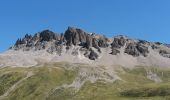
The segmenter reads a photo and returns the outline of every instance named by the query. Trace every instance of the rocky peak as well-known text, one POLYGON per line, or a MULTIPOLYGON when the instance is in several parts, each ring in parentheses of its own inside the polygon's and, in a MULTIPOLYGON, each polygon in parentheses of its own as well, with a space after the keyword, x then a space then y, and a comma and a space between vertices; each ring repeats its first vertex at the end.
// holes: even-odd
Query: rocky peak
POLYGON ((24 38, 29 39, 33 38, 32 37, 32 35, 26 34, 24 38))
POLYGON ((15 44, 11 49, 16 50, 21 50, 25 51, 34 50, 34 51, 41 50, 45 50, 49 53, 53 54, 57 54, 61 56, 65 51, 69 51, 70 50, 72 52, 73 56, 79 55, 80 53, 91 60, 94 60, 99 59, 100 54, 103 55, 102 53, 103 53, 102 49, 106 49, 107 47, 108 52, 113 55, 117 55, 122 52, 132 56, 135 57, 142 56, 147 57, 150 52, 149 49, 150 46, 155 52, 158 52, 161 56, 165 57, 170 58, 170 50, 169 46, 165 45, 163 45, 159 42, 153 43, 143 40, 134 40, 122 35, 117 36, 112 39, 102 35, 99 35, 95 33, 90 33, 86 32, 81 29, 72 27, 68 27, 64 34, 58 34, 49 30, 45 30, 41 32, 35 34, 34 36, 27 34, 22 39, 18 39, 15 44))
POLYGON ((57 36, 56 38, 56 33, 53 32, 49 30, 45 30, 39 33, 40 35, 39 34, 40 38, 40 41, 47 41, 56 40, 57 36))
POLYGON ((125 45, 125 44, 127 40, 125 37, 121 36, 122 37, 115 37, 111 45, 112 45, 112 48, 120 48, 125 45))
POLYGON ((67 42, 66 44, 69 46, 72 45, 84 45, 84 48, 85 46, 88 50, 90 47, 100 48, 98 47, 106 47, 108 46, 107 42, 108 40, 109 39, 104 36, 97 35, 94 33, 88 33, 83 31, 83 30, 76 28, 72 27, 68 27, 68 28, 65 33, 64 36, 67 42))
POLYGON ((66 44, 70 46, 71 45, 78 45, 78 44, 86 42, 87 34, 87 33, 80 29, 75 28, 71 27, 68 27, 68 28, 65 33, 64 36, 67 42, 66 44))
POLYGON ((120 51, 119 49, 124 46, 127 40, 124 36, 119 36, 114 38, 112 43, 111 44, 111 48, 112 50, 110 54, 115 55, 116 55, 121 52, 120 51))

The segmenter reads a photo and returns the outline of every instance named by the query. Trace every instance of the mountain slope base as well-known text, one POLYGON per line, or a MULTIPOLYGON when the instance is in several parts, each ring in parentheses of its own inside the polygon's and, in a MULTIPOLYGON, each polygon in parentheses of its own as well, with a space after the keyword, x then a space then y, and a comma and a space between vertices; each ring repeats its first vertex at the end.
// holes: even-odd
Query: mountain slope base
POLYGON ((10 85, 5 85, 1 86, 6 89, 1 93, 1 95, 5 94, 14 84, 26 77, 27 73, 32 72, 32 76, 29 77, 18 84, 7 96, 0 99, 5 100, 32 100, 30 99, 37 100, 114 100, 166 100, 170 99, 170 77, 169 79, 170 72, 170 68, 163 68, 152 66, 151 67, 147 66, 146 67, 142 66, 138 66, 132 69, 127 68, 119 66, 112 66, 113 70, 108 71, 105 66, 100 66, 96 67, 88 65, 78 64, 72 64, 64 62, 56 63, 39 65, 32 67, 27 68, 19 67, 7 67, 1 68, 0 73, 0 78, 1 84, 7 84, 2 82, 10 82, 10 85), (89 72, 90 68, 91 67, 104 73, 97 73, 99 72, 93 73, 89 72), (76 85, 80 85, 80 87, 76 87, 72 84, 76 81, 78 83, 76 85), (155 79, 159 79, 162 81, 155 81, 155 79), (5 78, 2 76, 10 77, 10 81, 9 78, 5 78), (153 72, 151 77, 150 72, 153 72), (10 73, 13 73, 11 78, 10 73))

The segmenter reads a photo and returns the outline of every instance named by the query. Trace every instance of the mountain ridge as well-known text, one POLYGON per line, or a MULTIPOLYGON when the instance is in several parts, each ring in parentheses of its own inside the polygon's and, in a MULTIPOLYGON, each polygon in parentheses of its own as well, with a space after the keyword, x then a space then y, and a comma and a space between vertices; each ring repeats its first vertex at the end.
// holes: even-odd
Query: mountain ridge
MULTIPOLYGON (((142 53, 143 56, 147 56, 147 53, 149 53, 148 48, 145 44, 149 44, 152 43, 145 40, 135 40, 129 39, 127 36, 120 35, 113 37, 113 39, 100 35, 99 35, 95 33, 88 33, 84 31, 81 29, 72 27, 68 27, 68 28, 63 35, 63 33, 59 34, 51 31, 49 30, 45 30, 41 32, 35 34, 34 36, 26 34, 24 38, 20 39, 18 39, 13 47, 10 48, 16 50, 18 49, 23 49, 24 52, 28 50, 24 50, 23 48, 26 47, 29 51, 29 47, 36 47, 34 51, 43 49, 47 48, 42 44, 45 42, 49 42, 55 40, 55 44, 53 45, 64 45, 68 46, 65 48, 69 49, 69 46, 74 45, 74 46, 79 45, 77 46, 82 46, 83 48, 90 49, 90 47, 93 47, 99 51, 97 52, 101 52, 100 49, 100 48, 104 48, 109 46, 110 44, 112 48, 112 50, 111 54, 117 55, 115 54, 119 53, 118 47, 119 48, 120 48, 125 45, 125 42, 129 41, 132 43, 129 43, 126 49, 125 53, 135 56, 139 56, 139 53, 142 53), (133 52, 128 49, 134 48, 133 52), (112 41, 112 43, 108 43, 111 41, 112 41), (133 46, 136 45, 136 48, 133 46), (22 46, 22 47, 19 46, 23 45, 22 46), (42 46, 40 47, 37 46, 42 46), (131 41, 129 40, 133 40, 131 41), (134 42, 136 41, 136 43, 134 42)), ((157 42, 156 42, 150 46, 155 49, 157 47, 154 45, 160 45, 163 43, 157 42)), ((163 44, 168 47, 170 46, 167 44, 163 44)), ((53 51, 50 52, 53 53, 53 51)), ((95 60, 94 58, 93 60, 95 60)))
POLYGON ((163 44, 159 42, 149 42, 145 40, 131 39, 129 37, 121 35, 116 36, 112 38, 106 37, 107 36, 97 34, 93 32, 93 33, 86 32, 81 29, 73 27, 68 27, 68 28, 64 33, 60 34, 53 32, 49 30, 45 30, 34 35, 30 35, 26 34, 23 38, 18 39, 14 45, 5 53, 4 53, 0 55, 6 56, 6 58, 0 56, 2 60, 0 62, 4 65, 8 65, 10 61, 12 63, 9 65, 16 65, 20 64, 22 59, 23 61, 24 62, 20 65, 34 65, 44 61, 45 62, 49 62, 62 61, 78 63, 87 63, 101 65, 118 65, 129 66, 146 65, 151 66, 153 65, 169 67, 170 63, 170 49, 169 45, 163 44), (16 63, 14 62, 18 60, 19 61, 15 64, 16 63))

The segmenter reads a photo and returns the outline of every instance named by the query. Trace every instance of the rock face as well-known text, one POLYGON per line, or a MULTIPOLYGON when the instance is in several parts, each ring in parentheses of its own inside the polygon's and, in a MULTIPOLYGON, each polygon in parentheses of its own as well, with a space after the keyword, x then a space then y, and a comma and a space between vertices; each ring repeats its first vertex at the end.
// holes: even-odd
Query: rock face
POLYGON ((121 36, 117 37, 116 36, 111 44, 111 48, 112 50, 110 54, 114 55, 118 55, 116 54, 120 53, 119 49, 124 46, 127 40, 126 41, 125 37, 121 36))
POLYGON ((18 39, 13 48, 13 49, 17 50, 22 49, 23 51, 36 50, 40 50, 47 49, 47 46, 48 42, 54 41, 58 41, 58 39, 57 34, 53 32, 48 30, 45 30, 41 32, 36 34, 33 36, 26 34, 24 38, 20 39, 18 39))
POLYGON ((57 38, 56 34, 54 32, 47 30, 45 30, 41 32, 39 37, 40 39, 40 41, 50 41, 58 39, 57 38))
POLYGON ((140 53, 141 54, 146 57, 149 52, 148 47, 147 47, 144 45, 140 43, 138 43, 136 47, 137 49, 140 53))
POLYGON ((130 55, 135 56, 135 57, 140 55, 140 54, 137 48, 136 49, 136 44, 134 43, 129 43, 126 48, 125 50, 125 54, 126 53, 130 55))
POLYGON ((73 27, 69 27, 66 31, 64 35, 65 38, 67 42, 66 44, 70 46, 71 45, 78 45, 78 44, 86 42, 87 38, 86 40, 87 36, 87 32, 86 34, 83 30, 74 28, 73 27))
POLYGON ((147 56, 149 52, 148 48, 145 44, 145 43, 142 42, 142 44, 139 40, 139 42, 135 42, 131 43, 128 44, 125 50, 125 53, 129 54, 135 57, 142 55, 142 56, 146 57, 147 56))
POLYGON ((112 47, 116 48, 120 48, 125 45, 126 39, 122 36, 118 38, 117 37, 115 38, 114 39, 112 43, 112 47))
MULTIPOLYGON (((61 55, 63 47, 66 46, 67 51, 68 50, 73 46, 79 46, 83 48, 88 52, 90 52, 87 56, 89 59, 94 60, 98 58, 98 54, 93 51, 92 48, 98 49, 97 50, 100 54, 101 52, 100 47, 104 47, 103 48, 108 46, 107 42, 107 38, 102 36, 91 34, 83 31, 83 30, 71 27, 68 27, 68 28, 64 34, 58 34, 53 32, 49 30, 45 30, 41 32, 35 34, 34 36, 26 34, 24 38, 20 39, 17 40, 15 44, 12 48, 12 49, 17 50, 21 50, 26 51, 33 50, 37 51, 38 50, 46 50, 47 52, 52 54, 55 53, 59 55, 61 55)), ((75 51, 73 51, 73 55, 75 55, 75 51)))
POLYGON ((121 53, 125 53, 134 57, 142 56, 147 57, 149 53, 150 52, 148 48, 150 47, 156 52, 157 52, 164 57, 170 58, 170 53, 163 49, 160 48, 162 48, 161 46, 165 47, 169 49, 170 45, 162 45, 164 44, 158 42, 154 43, 151 43, 147 41, 143 40, 137 40, 129 39, 126 37, 121 35, 117 36, 112 39, 104 36, 93 33, 89 33, 77 28, 72 27, 68 27, 64 34, 58 34, 49 30, 45 30, 41 32, 35 34, 34 36, 26 34, 23 39, 18 39, 15 44, 11 49, 16 50, 30 51, 31 50, 36 51, 40 50, 44 50, 51 54, 56 54, 60 56, 65 53, 71 51, 73 56, 79 56, 80 52, 85 57, 91 60, 94 60, 99 59, 100 54, 103 52, 102 49, 110 49, 109 53, 114 56, 115 55, 117 55, 121 53))
POLYGON ((108 42, 108 38, 107 38, 104 36, 100 36, 98 40, 98 46, 100 47, 104 47, 102 48, 108 47, 108 43, 106 42, 108 42))

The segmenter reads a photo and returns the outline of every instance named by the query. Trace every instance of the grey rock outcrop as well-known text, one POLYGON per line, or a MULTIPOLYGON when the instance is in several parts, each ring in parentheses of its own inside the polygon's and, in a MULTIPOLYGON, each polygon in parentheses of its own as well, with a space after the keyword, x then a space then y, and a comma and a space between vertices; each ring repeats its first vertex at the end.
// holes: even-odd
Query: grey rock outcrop
POLYGON ((116 38, 118 37, 114 38, 114 39, 111 45, 113 48, 120 48, 125 45, 126 41, 127 40, 123 37, 116 38))
POLYGON ((125 50, 125 54, 126 52, 128 54, 136 57, 140 55, 140 53, 136 47, 136 44, 134 43, 129 43, 126 48, 125 50))
POLYGON ((67 42, 66 44, 70 46, 73 45, 77 45, 81 43, 85 43, 87 39, 86 40, 87 36, 87 32, 86 34, 83 30, 74 28, 72 27, 68 27, 68 28, 65 33, 64 36, 67 42))
POLYGON ((126 48, 125 51, 125 53, 129 54, 136 57, 141 55, 145 57, 147 56, 149 52, 148 47, 145 45, 146 41, 145 43, 141 42, 143 43, 139 42, 131 42, 133 43, 129 43, 126 48))
POLYGON ((68 27, 64 34, 58 34, 49 30, 45 30, 41 32, 35 34, 34 36, 26 34, 23 39, 18 39, 13 47, 9 49, 18 50, 28 51, 30 50, 34 51, 43 50, 51 54, 56 54, 60 56, 65 52, 67 53, 70 50, 72 50, 71 53, 74 56, 78 56, 80 53, 91 60, 95 60, 99 58, 100 54, 105 51, 107 51, 112 55, 117 55, 123 52, 127 54, 131 55, 135 57, 142 56, 147 57, 150 52, 149 51, 149 47, 160 54, 161 56, 165 57, 170 58, 170 52, 160 48, 163 46, 167 48, 170 48, 170 46, 166 44, 163 44, 159 42, 152 43, 144 40, 136 40, 130 39, 127 37, 121 35, 119 36, 114 37, 114 39, 108 38, 104 36, 93 33, 89 33, 77 28, 72 27, 68 27), (109 50, 104 50, 106 48, 109 50))
POLYGON ((98 45, 99 47, 103 47, 104 48, 109 46, 110 45, 106 42, 108 42, 108 38, 107 38, 104 36, 100 36, 98 40, 98 45))
MULTIPOLYGON (((93 34, 85 32, 83 30, 76 28, 72 27, 68 27, 64 34, 58 34, 53 32, 49 30, 45 30, 41 32, 35 34, 34 36, 26 34, 24 38, 20 39, 17 40, 15 44, 11 49, 17 50, 21 50, 26 51, 33 50, 37 51, 38 50, 45 50, 49 53, 52 54, 56 53, 55 54, 61 55, 63 47, 66 46, 65 50, 66 48, 67 52, 71 47, 72 46, 80 46, 85 49, 88 53, 86 54, 89 59, 94 60, 98 58, 98 56, 96 52, 93 52, 95 51, 90 48, 93 47, 98 51, 98 53, 101 53, 100 47, 102 47, 104 48, 108 46, 107 42, 107 38, 103 36, 93 34)), ((76 49, 72 51, 72 54, 76 57, 78 50, 76 49)))
POLYGON ((88 50, 91 46, 92 48, 92 38, 93 40, 92 36, 88 35, 86 37, 86 47, 88 50))
MULTIPOLYGON (((34 36, 26 34, 24 38, 20 39, 19 38, 13 47, 13 49, 17 50, 20 49, 24 51, 35 50, 39 50, 48 49, 48 44, 51 42, 52 43, 50 48, 53 48, 54 47, 52 42, 57 40, 58 38, 57 34, 53 32, 48 30, 45 30, 39 33, 36 33, 34 36)), ((51 51, 53 51, 52 49, 51 51)))
POLYGON ((45 30, 41 32, 39 36, 40 36, 39 39, 40 37, 40 41, 50 41, 58 39, 57 38, 56 33, 53 32, 48 30, 45 30))
POLYGON ((92 41, 92 46, 97 49, 100 54, 101 52, 101 50, 98 44, 98 40, 95 38, 93 38, 92 41))
POLYGON ((148 47, 140 43, 138 43, 136 47, 140 53, 141 54, 146 57, 149 52, 148 47))
POLYGON ((124 46, 127 40, 122 36, 118 36, 120 37, 115 37, 112 43, 111 44, 111 48, 112 50, 110 54, 114 55, 118 55, 116 54, 120 53, 119 49, 124 46))

